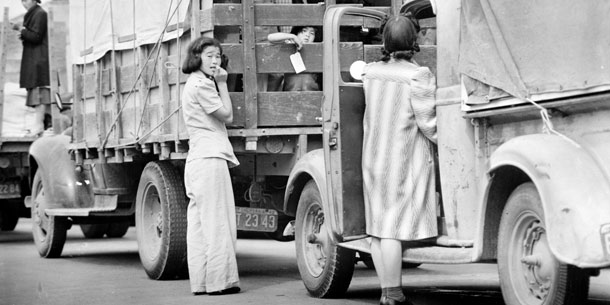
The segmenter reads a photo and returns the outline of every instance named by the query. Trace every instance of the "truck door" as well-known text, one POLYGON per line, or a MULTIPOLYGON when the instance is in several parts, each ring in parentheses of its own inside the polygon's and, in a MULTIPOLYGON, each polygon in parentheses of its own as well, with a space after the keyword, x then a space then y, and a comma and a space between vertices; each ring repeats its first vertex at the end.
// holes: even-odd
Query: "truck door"
POLYGON ((380 53, 381 44, 372 45, 365 43, 372 41, 366 31, 374 31, 379 28, 385 13, 360 7, 331 7, 326 11, 324 23, 324 84, 323 123, 325 163, 328 194, 331 210, 330 217, 334 216, 337 219, 329 219, 337 224, 339 232, 335 232, 343 241, 365 236, 364 204, 362 186, 361 155, 363 131, 362 121, 365 105, 362 83, 350 77, 348 71, 353 62, 358 60, 373 61, 380 53))

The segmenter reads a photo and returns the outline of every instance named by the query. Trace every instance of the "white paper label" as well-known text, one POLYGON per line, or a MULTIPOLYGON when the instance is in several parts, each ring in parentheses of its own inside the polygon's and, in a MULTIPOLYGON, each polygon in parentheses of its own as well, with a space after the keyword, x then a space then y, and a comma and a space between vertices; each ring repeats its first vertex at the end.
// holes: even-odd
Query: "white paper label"
POLYGON ((290 59, 294 69, 297 74, 302 72, 306 70, 306 69, 301 56, 299 52, 293 53, 295 54, 290 55, 290 59))

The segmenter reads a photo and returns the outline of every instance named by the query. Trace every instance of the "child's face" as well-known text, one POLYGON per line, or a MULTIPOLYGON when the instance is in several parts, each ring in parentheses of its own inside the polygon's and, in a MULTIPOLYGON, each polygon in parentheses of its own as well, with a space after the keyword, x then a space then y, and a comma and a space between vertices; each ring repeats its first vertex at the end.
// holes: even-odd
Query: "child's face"
POLYGON ((221 56, 220 49, 215 46, 209 46, 204 48, 201 54, 201 65, 200 69, 205 73, 209 75, 215 75, 216 70, 219 68, 221 61, 221 56))
POLYGON ((302 30, 297 36, 299 39, 305 43, 310 43, 314 42, 315 36, 316 35, 315 30, 313 27, 306 27, 302 29, 302 30))

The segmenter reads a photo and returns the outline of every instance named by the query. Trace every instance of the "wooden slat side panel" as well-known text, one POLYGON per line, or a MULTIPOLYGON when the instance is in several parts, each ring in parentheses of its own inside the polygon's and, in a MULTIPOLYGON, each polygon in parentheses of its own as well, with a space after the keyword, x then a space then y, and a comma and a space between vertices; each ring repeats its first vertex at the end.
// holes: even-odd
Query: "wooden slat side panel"
MULTIPOLYGON (((256 46, 256 64, 258 73, 293 73, 294 69, 288 57, 296 51, 294 45, 286 45, 282 44, 278 45, 266 43, 258 43, 256 46)), ((300 52, 308 72, 318 73, 323 71, 322 48, 322 43, 313 43, 305 45, 300 52)), ((341 71, 349 71, 349 67, 355 60, 363 60, 365 56, 365 51, 362 43, 358 42, 344 42, 340 44, 341 50, 342 61, 341 71)), ((228 56, 229 60, 228 72, 232 74, 240 74, 244 72, 243 55, 243 48, 241 44, 222 44, 223 52, 228 56)), ((176 76, 169 76, 174 82, 170 81, 171 84, 175 83, 176 76)), ((187 80, 184 77, 183 81, 187 80)))
POLYGON ((317 126, 321 124, 315 119, 321 116, 321 105, 323 97, 323 92, 261 92, 259 95, 259 126, 317 126))

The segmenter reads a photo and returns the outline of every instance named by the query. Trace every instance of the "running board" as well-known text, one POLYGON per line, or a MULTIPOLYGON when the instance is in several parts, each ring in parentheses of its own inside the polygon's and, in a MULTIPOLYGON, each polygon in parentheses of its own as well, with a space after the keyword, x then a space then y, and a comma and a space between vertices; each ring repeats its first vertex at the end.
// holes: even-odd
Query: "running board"
MULTIPOLYGON (((430 244, 430 245, 408 248, 403 253, 403 261, 413 263, 453 264, 466 263, 470 263, 474 262, 475 252, 472 247, 447 247, 430 244)), ((370 253, 370 238, 362 239, 340 243, 339 246, 350 249, 363 252, 370 253)), ((461 241, 460 244, 468 244, 468 241, 461 241)))

